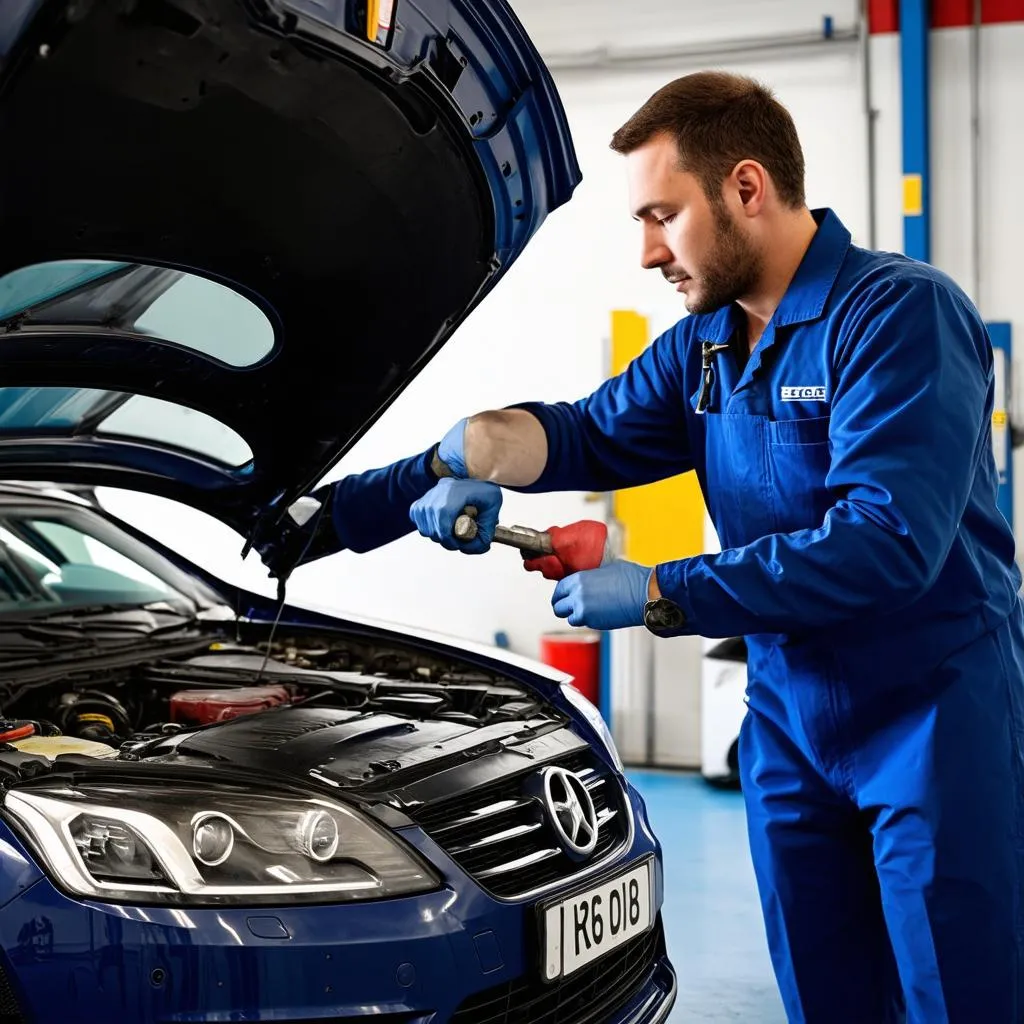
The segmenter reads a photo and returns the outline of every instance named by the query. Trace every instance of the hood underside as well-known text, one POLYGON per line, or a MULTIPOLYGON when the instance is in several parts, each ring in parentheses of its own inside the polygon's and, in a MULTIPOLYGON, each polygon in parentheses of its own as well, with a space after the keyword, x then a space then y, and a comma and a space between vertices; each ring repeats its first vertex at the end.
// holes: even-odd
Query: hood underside
MULTIPOLYGON (((451 40, 432 38, 416 5, 398 3, 389 46, 354 38, 348 4, 334 28, 297 17, 301 4, 255 0, 22 0, 0 17, 0 128, 9 156, 0 166, 0 339, 4 354, 4 387, 0 389, 0 474, 8 478, 53 479, 127 487, 165 494, 204 509, 246 534, 269 508, 282 508, 316 481, 396 396, 513 259, 518 248, 497 246, 496 193, 486 152, 452 96, 462 72, 451 72, 451 40), (227 292, 243 325, 240 342, 210 299, 227 292), (60 294, 40 288, 39 267, 59 277, 60 294), (413 38, 421 38, 423 59, 402 65, 413 38)), ((519 207, 529 207, 530 228, 572 191, 575 164, 562 150, 562 191, 520 187, 519 207)), ((503 178, 515 178, 520 169, 506 161, 503 178)))

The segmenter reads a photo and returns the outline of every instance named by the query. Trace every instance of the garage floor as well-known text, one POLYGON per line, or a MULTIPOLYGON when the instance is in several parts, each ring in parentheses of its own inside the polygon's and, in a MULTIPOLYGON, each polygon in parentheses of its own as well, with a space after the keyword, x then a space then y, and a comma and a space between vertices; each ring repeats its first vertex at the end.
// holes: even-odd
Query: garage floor
POLYGON ((742 1022, 746 1024, 787 1024, 772 974, 748 850, 742 797, 738 792, 713 790, 696 775, 636 770, 628 773, 645 797, 653 826, 663 842, 666 874, 665 919, 670 954, 679 975, 680 994, 668 1024, 742 1022))

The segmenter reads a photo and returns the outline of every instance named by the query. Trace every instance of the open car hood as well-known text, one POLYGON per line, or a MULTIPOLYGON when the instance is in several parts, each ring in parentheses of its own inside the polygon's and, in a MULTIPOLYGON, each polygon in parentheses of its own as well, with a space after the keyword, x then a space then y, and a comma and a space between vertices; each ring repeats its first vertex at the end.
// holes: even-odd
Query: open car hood
POLYGON ((4 0, 0 7, 0 133, 7 156, 0 164, 0 476, 141 489, 188 502, 248 535, 311 488, 386 408, 511 264, 550 211, 568 200, 580 177, 560 102, 539 57, 503 0, 4 0))

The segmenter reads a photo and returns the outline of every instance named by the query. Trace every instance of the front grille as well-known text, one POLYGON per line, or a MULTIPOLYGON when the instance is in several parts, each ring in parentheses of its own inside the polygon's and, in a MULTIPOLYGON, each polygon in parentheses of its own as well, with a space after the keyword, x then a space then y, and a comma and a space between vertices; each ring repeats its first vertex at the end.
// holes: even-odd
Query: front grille
POLYGON ((653 929, 561 981, 546 984, 536 974, 488 989, 463 1002, 451 1019, 450 1024, 593 1024, 607 1019, 639 993, 649 982, 657 962, 666 952, 660 915, 653 929))
MULTIPOLYGON (((566 854, 540 800, 531 793, 540 768, 534 768, 411 812, 422 828, 468 873, 491 893, 507 899, 572 876, 584 866, 566 854)), ((599 820, 598 844, 585 863, 594 864, 623 844, 629 832, 628 814, 622 789, 615 776, 593 752, 579 751, 550 763, 577 773, 588 788, 599 820)))
MULTIPOLYGON (((278 1021, 277 1024, 412 1024, 423 1021, 428 1016, 421 1012, 404 1012, 387 1014, 360 1014, 356 1016, 347 1015, 342 1017, 334 1016, 327 1018, 307 1018, 278 1021)), ((177 1024, 177 1022, 165 1021, 160 1024, 177 1024)))

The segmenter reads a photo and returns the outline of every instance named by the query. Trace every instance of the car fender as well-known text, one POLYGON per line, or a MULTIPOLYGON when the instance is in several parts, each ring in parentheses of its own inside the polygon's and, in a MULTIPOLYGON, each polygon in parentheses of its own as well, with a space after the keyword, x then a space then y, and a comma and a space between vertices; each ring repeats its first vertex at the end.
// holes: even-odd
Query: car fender
POLYGON ((20 896, 43 877, 43 873, 17 836, 4 821, 0 820, 0 907, 4 906, 20 896))

